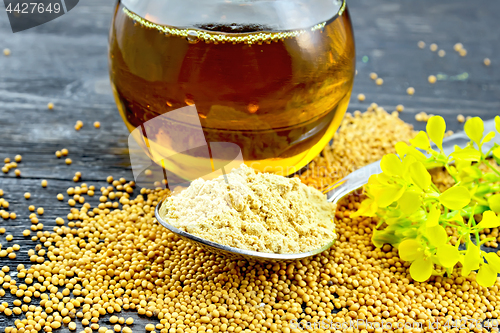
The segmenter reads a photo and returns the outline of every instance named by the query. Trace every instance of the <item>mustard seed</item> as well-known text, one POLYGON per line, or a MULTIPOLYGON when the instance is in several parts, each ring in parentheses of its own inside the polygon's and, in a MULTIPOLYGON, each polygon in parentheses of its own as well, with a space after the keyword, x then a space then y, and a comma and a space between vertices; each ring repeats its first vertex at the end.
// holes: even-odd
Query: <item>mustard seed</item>
POLYGON ((485 58, 483 61, 484 65, 486 66, 490 66, 491 62, 492 61, 488 58, 485 58))
POLYGON ((31 232, 31 231, 27 229, 23 231, 23 236, 27 237, 30 236, 31 232))
POLYGON ((62 155, 63 154, 59 151, 56 151, 55 154, 57 158, 60 158, 62 155))
POLYGON ((59 193, 58 195, 57 193, 57 199, 60 201, 64 200, 64 198, 63 194, 59 193))
POLYGON ((457 115, 457 121, 461 123, 464 123, 465 122, 465 118, 462 114, 458 114, 460 115, 457 115))
POLYGON ((13 239, 13 235, 10 235, 10 234, 6 236, 6 240, 8 241, 12 241, 13 239))
POLYGON ((68 328, 73 331, 74 329, 75 331, 77 326, 75 322, 71 322, 68 324, 68 328))
POLYGON ((18 163, 22 161, 22 156, 20 155, 16 155, 15 157, 15 161, 18 163))
POLYGON ((454 49, 457 53, 458 52, 463 48, 463 44, 461 43, 457 43, 454 45, 454 49))
POLYGON ((467 55, 467 51, 466 49, 463 49, 459 50, 459 55, 463 57, 465 57, 467 55))
POLYGON ((18 169, 15 170, 15 175, 16 177, 20 177, 21 175, 21 171, 18 169))
POLYGON ((381 78, 377 78, 375 81, 377 85, 382 85, 383 83, 383 79, 381 78))
POLYGON ((446 54, 445 50, 442 50, 442 49, 438 51, 438 56, 440 57, 444 57, 446 54))
POLYGON ((6 56, 9 56, 11 53, 10 49, 6 48, 3 50, 3 54, 6 56))
POLYGON ((419 41, 418 44, 417 44, 420 49, 424 49, 426 44, 425 43, 424 41, 419 41))
POLYGON ((54 109, 54 104, 51 102, 50 102, 47 104, 47 108, 50 110, 54 109))
POLYGON ((404 106, 401 104, 400 104, 396 106, 396 110, 399 112, 403 112, 404 110, 404 106))
POLYGON ((412 95, 415 93, 415 88, 411 87, 410 86, 407 90, 406 88, 406 93, 411 96, 412 95))
POLYGON ((372 72, 371 74, 370 72, 370 77, 372 80, 376 80, 378 77, 378 75, 376 73, 372 72))
POLYGON ((65 148, 61 150, 61 154, 64 156, 67 156, 69 152, 67 148, 66 150, 65 148))
POLYGON ((134 323, 134 319, 132 317, 128 317, 125 322, 127 326, 128 325, 132 325, 134 323))
POLYGON ((41 186, 44 188, 46 188, 48 184, 47 179, 46 181, 45 179, 41 181, 41 186))
POLYGON ((15 214, 17 213, 11 212, 9 217, 11 218, 9 219, 16 219, 17 215, 15 214))
POLYGON ((430 50, 433 52, 437 51, 438 47, 438 45, 434 43, 433 42, 430 46, 430 50))
POLYGON ((26 199, 30 199, 31 195, 29 192, 25 192, 27 193, 24 193, 24 198, 26 199))
POLYGON ((148 324, 145 326, 145 330, 151 332, 155 330, 155 326, 152 324, 148 324))
POLYGON ((100 128, 101 125, 99 121, 95 121, 93 125, 94 125, 95 128, 100 128))
POLYGON ((358 94, 357 99, 358 97, 358 100, 362 102, 363 100, 364 102, 366 98, 364 94, 358 94))
POLYGON ((72 161, 70 158, 66 158, 65 161, 66 164, 69 165, 73 162, 72 161))
POLYGON ((2 189, 0 189, 0 197, 4 195, 4 193, 2 189))
POLYGON ((428 78, 428 82, 432 84, 433 84, 435 83, 437 79, 436 76, 432 75, 431 74, 428 78))
POLYGON ((37 209, 37 214, 39 215, 43 215, 44 213, 44 208, 40 207, 38 208, 37 209))
POLYGON ((34 205, 30 205, 28 208, 30 212, 31 210, 31 212, 35 211, 35 206, 34 205))

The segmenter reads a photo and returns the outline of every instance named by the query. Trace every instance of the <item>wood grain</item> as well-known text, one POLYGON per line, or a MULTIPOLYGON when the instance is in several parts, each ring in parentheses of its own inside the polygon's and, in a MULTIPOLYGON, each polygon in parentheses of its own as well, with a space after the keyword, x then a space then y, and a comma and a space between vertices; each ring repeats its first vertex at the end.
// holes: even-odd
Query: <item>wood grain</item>
MULTIPOLYGON (((22 231, 30 226, 28 205, 44 206, 45 214, 39 218, 47 230, 53 230, 55 216, 65 216, 70 211, 66 201, 59 202, 55 196, 76 184, 71 180, 76 170, 83 173, 82 181, 100 187, 108 184, 104 181, 108 175, 132 179, 126 144, 128 133, 116 109, 109 85, 107 61, 107 38, 114 2, 107 0, 86 0, 80 2, 75 9, 58 19, 41 26, 15 34, 11 32, 6 15, 0 15, 0 49, 9 48, 12 53, 8 58, 0 54, 0 159, 21 153, 23 160, 19 165, 22 175, 17 179, 12 172, 0 175, 0 187, 5 193, 4 198, 10 202, 10 211, 17 212, 17 219, 0 221, 1 226, 8 231, 0 237, 3 248, 15 243, 22 246, 15 260, 1 259, 1 265, 9 265, 13 276, 18 263, 29 264, 27 250, 34 247, 34 243, 22 236, 22 231), (55 157, 54 152, 63 148, 69 149, 73 163, 69 166, 55 157), (77 120, 83 120, 84 126, 78 133, 73 128, 77 120), (48 179, 48 188, 40 187, 41 179, 48 179), (8 242, 4 239, 7 234, 14 234, 14 241, 8 242), (31 192, 31 200, 24 200, 23 192, 31 192), (92 126, 94 121, 101 121, 101 129, 92 126), (52 111, 46 108, 50 101, 56 106, 52 111)), ((466 1, 450 0, 432 1, 354 0, 348 3, 356 38, 358 70, 349 111, 364 110, 373 101, 392 112, 397 104, 404 104, 405 110, 400 116, 421 130, 425 123, 415 123, 414 114, 421 112, 444 115, 451 129, 456 130, 462 127, 456 120, 457 114, 491 118, 500 112, 500 45, 498 41, 500 2, 493 0, 466 1), (431 85, 427 82, 427 76, 441 74, 451 77, 468 72, 467 80, 446 79, 431 85), (457 41, 463 43, 468 52, 467 57, 460 57, 452 48, 457 41), (433 42, 446 51, 446 56, 441 58, 427 47, 433 42), (369 72, 375 72, 384 79, 384 85, 378 86, 369 77, 369 72), (411 85, 416 91, 414 96, 406 95, 406 89, 411 85), (427 43, 426 49, 419 49, 416 43, 421 40, 427 43), (492 65, 487 67, 482 64, 485 57, 491 58, 492 65), (362 103, 355 97, 363 92, 367 99, 362 103)), ((152 318, 140 318, 134 313, 124 313, 136 319, 135 330, 142 329, 152 318)), ((0 316, 0 330, 13 323, 15 317, 0 316)), ((9 292, 1 301, 13 302, 9 292)), ((93 205, 97 203, 96 197, 89 201, 93 205)))

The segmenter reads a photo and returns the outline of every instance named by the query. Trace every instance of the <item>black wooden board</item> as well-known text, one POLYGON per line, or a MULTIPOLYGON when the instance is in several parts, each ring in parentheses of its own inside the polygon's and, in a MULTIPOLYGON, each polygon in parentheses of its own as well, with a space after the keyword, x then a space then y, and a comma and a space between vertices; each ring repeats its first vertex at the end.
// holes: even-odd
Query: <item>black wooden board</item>
MULTIPOLYGON (((16 179, 12 171, 7 175, 0 173, 0 186, 11 205, 10 210, 18 213, 17 220, 0 221, 0 226, 8 230, 0 239, 4 248, 9 246, 4 237, 10 233, 21 247, 15 260, 0 259, 0 266, 7 265, 14 271, 18 263, 29 264, 27 252, 35 244, 21 236, 22 231, 30 226, 28 205, 44 206, 45 214, 39 220, 51 231, 56 216, 65 216, 70 211, 67 203, 56 201, 56 195, 75 185, 71 178, 77 170, 83 173, 82 181, 101 187, 107 185, 105 180, 108 175, 133 179, 126 148, 128 133, 116 109, 109 85, 107 61, 107 38, 114 2, 107 0, 82 0, 71 12, 51 22, 20 33, 12 34, 6 14, 0 14, 0 49, 9 48, 12 53, 8 58, 0 54, 0 160, 20 154, 24 160, 18 165, 23 175, 16 179), (63 160, 55 157, 54 152, 63 148, 69 149, 73 164, 67 166, 63 160), (73 129, 77 120, 83 120, 84 126, 78 133, 73 129), (49 180, 49 186, 45 189, 40 186, 41 179, 49 180), (25 191, 32 194, 31 200, 25 200, 22 195, 25 191), (92 126, 94 121, 101 121, 101 129, 92 126), (52 111, 46 108, 50 101, 56 106, 52 111)), ((354 27, 356 41, 358 74, 356 78, 349 111, 364 110, 373 101, 392 112, 397 104, 403 104, 406 110, 400 115, 404 120, 415 124, 416 129, 423 129, 426 123, 417 123, 414 118, 417 112, 444 115, 451 130, 459 130, 463 126, 455 120, 458 114, 491 118, 500 113, 500 45, 498 41, 500 2, 495 0, 466 1, 462 0, 351 0, 348 4, 354 27), (459 56, 452 48, 457 41, 463 43, 468 52, 466 57, 459 56), (449 78, 430 85, 426 78, 432 74, 445 75, 449 78), (384 85, 378 86, 369 77, 369 72, 375 72, 384 79, 384 85), (431 42, 447 52, 444 58, 428 49, 431 42), (416 89, 415 95, 409 96, 405 91, 410 85, 416 89), (449 79, 467 72, 468 78, 464 80, 449 79), (360 93, 366 94, 366 102, 359 102, 356 97, 360 93), (484 66, 482 60, 487 57, 491 59, 491 67, 484 66), (426 43, 426 49, 419 49, 416 43, 421 40, 426 43)), ((125 313, 136 318, 136 330, 152 319, 138 317, 135 313, 125 313)), ((0 329, 13 324, 14 317, 0 316, 0 329)), ((9 292, 1 301, 13 302, 9 292)))

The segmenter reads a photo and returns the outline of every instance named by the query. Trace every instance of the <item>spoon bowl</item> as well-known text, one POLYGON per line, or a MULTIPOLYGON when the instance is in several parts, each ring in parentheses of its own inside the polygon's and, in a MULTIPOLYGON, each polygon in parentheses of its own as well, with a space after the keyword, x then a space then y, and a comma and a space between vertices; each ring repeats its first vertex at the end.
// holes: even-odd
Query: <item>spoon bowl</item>
POLYGON ((243 259, 251 261, 264 262, 270 262, 291 261, 306 258, 323 252, 331 247, 335 241, 335 239, 329 242, 322 247, 308 252, 293 254, 281 254, 261 252, 241 249, 216 243, 193 235, 174 227, 173 225, 169 223, 173 219, 164 219, 160 216, 159 211, 163 201, 160 201, 156 207, 155 212, 155 216, 159 223, 166 228, 183 239, 190 242, 195 245, 201 247, 210 252, 218 255, 222 255, 228 258, 239 260, 243 259))

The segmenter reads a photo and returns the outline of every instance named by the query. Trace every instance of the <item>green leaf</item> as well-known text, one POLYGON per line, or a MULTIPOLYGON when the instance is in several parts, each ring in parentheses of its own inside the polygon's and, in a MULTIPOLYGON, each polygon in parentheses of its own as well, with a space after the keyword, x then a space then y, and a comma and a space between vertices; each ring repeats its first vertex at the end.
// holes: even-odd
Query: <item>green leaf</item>
POLYGON ((414 239, 408 239, 406 240, 405 240, 399 244, 398 249, 399 255, 402 260, 411 262, 417 259, 423 255, 420 243, 414 239))
POLYGON ((495 272, 500 273, 500 258, 496 253, 492 252, 489 252, 484 255, 484 256, 486 259, 491 268, 495 270, 495 272))
POLYGON ((430 243, 431 244, 436 247, 440 247, 442 245, 446 243, 448 235, 444 227, 443 227, 439 225, 432 227, 428 227, 426 230, 426 237, 430 243))
POLYGON ((498 148, 494 149, 492 153, 498 165, 499 163, 500 165, 500 147, 496 147, 498 148))
POLYGON ((500 133, 500 116, 496 116, 495 119, 495 127, 497 132, 500 133))
POLYGON ((439 218, 441 214, 441 211, 436 208, 435 206, 431 206, 427 219, 426 226, 428 227, 432 227, 437 226, 439 222, 439 218))
POLYGON ((486 143, 492 140, 495 136, 495 132, 491 131, 482 139, 481 144, 482 144, 486 143))
POLYGON ((455 159, 455 160, 460 161, 465 161, 476 162, 480 160, 481 158, 481 153, 477 150, 473 148, 464 148, 464 149, 457 151, 456 151, 449 155, 455 159))
POLYGON ((493 211, 487 211, 483 213, 481 222, 475 227, 479 229, 479 230, 487 228, 492 228, 499 227, 500 225, 500 220, 493 211))
POLYGON ((465 123, 464 128, 465 132, 470 139, 474 142, 479 145, 483 136, 484 130, 484 124, 480 117, 474 117, 470 119, 465 123))
POLYGON ((417 192, 413 191, 406 191, 401 197, 398 201, 399 208, 403 214, 408 215, 410 215, 416 211, 420 206, 419 206, 421 202, 420 196, 417 192))
POLYGON ((426 130, 429 137, 436 145, 441 151, 443 150, 442 145, 442 143, 446 129, 446 124, 444 119, 440 116, 432 116, 428 121, 426 126, 426 130))
POLYGON ((492 211, 497 212, 495 213, 500 213, 500 194, 496 194, 491 196, 487 199, 488 201, 488 203, 492 211))
POLYGON ((414 146, 418 148, 423 150, 428 151, 431 149, 429 139, 426 133, 422 131, 420 131, 414 138, 410 140, 410 143, 414 146))
POLYGON ((458 186, 454 186, 443 192, 439 197, 439 201, 446 207, 453 210, 459 210, 463 208, 468 205, 471 199, 470 194, 466 187, 458 186))
POLYGON ((470 241, 468 244, 468 247, 465 254, 461 259, 462 266, 462 270, 461 272, 462 276, 468 276, 472 270, 475 270, 479 268, 481 260, 480 253, 480 251, 478 247, 470 241))
POLYGON ((410 176, 414 183, 419 187, 424 190, 428 189, 431 183, 431 176, 423 164, 424 163, 418 162, 413 162, 415 163, 411 164, 409 168, 410 176))
POLYGON ((410 269, 410 274, 412 278, 416 281, 421 282, 423 282, 429 279, 432 273, 433 265, 432 260, 429 258, 423 258, 423 257, 416 260, 411 264, 410 269))
POLYGON ((381 168, 383 172, 390 176, 397 176, 401 175, 402 171, 402 162, 397 155, 393 154, 388 154, 384 156, 383 156, 380 163, 381 168))
POLYGON ((460 254, 458 249, 453 246, 449 244, 442 244, 444 245, 440 245, 437 249, 436 255, 441 265, 446 268, 450 268, 456 265, 460 258, 460 254))
POLYGON ((477 281, 479 285, 486 287, 492 287, 495 282, 497 278, 497 272, 487 264, 483 264, 479 269, 479 270, 476 277, 476 281, 477 281))

